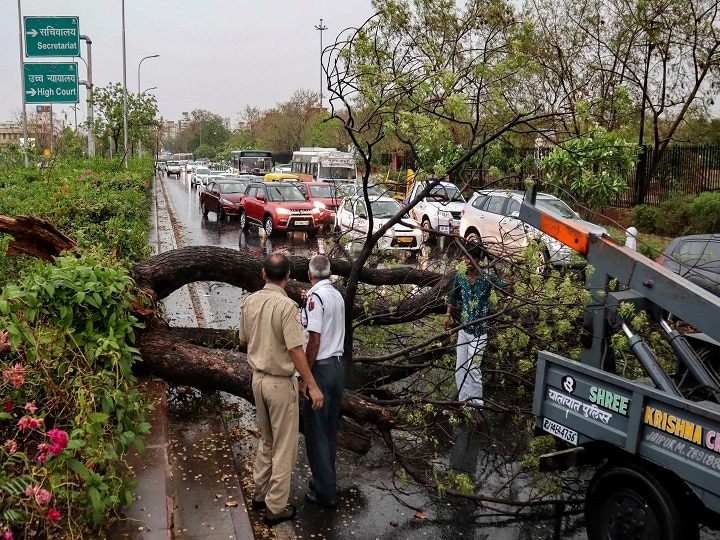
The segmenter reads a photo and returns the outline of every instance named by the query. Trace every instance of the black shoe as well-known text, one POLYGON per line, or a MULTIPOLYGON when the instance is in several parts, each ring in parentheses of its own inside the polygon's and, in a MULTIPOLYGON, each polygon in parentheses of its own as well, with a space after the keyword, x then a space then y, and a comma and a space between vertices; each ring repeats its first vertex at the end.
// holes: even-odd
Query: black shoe
POLYGON ((288 504, 284 511, 276 514, 270 511, 271 510, 266 510, 266 514, 264 519, 264 523, 269 526, 274 526, 282 522, 287 521, 293 519, 296 515, 296 509, 294 505, 288 504))
POLYGON ((331 508, 335 508, 337 504, 336 501, 326 501, 318 498, 317 494, 313 491, 309 491, 305 493, 305 500, 313 504, 324 507, 331 508))
POLYGON ((258 500, 252 499, 251 504, 252 509, 257 511, 261 510, 266 509, 266 504, 264 500, 258 500))

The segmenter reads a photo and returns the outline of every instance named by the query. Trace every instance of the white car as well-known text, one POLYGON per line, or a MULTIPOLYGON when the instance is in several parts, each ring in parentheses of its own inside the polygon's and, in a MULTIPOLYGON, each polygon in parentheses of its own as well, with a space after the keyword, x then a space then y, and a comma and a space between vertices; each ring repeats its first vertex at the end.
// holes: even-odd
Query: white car
POLYGON ((193 171, 190 176, 190 184, 194 187, 199 185, 206 186, 208 182, 208 177, 213 173, 209 168, 197 166, 193 171))
MULTIPOLYGON (((362 241, 366 238, 369 227, 369 216, 372 215, 373 221, 373 231, 377 231, 381 227, 391 218, 404 211, 400 202, 390 197, 382 196, 371 196, 369 213, 363 196, 350 196, 343 200, 336 214, 335 231, 342 235, 347 235, 352 241, 362 241)), ((393 225, 378 242, 377 247, 380 251, 406 250, 413 252, 418 251, 422 246, 422 231, 418 229, 419 225, 414 219, 404 216, 401 222, 393 225)))
MULTIPOLYGON (((423 228, 429 231, 437 231, 447 234, 458 234, 461 214, 466 202, 464 197, 455 185, 446 181, 442 181, 433 187, 429 194, 418 202, 409 212, 411 216, 421 223, 423 228)), ((411 187, 405 199, 406 204, 415 199, 427 186, 427 181, 415 181, 411 187)), ((434 236, 429 232, 424 232, 424 240, 426 243, 434 236)))
MULTIPOLYGON (((504 257, 519 257, 532 242, 537 242, 540 248, 538 252, 538 271, 544 271, 548 264, 565 266, 582 264, 571 248, 519 219, 519 213, 525 192, 510 190, 483 190, 475 193, 465 205, 461 214, 459 234, 469 242, 482 244, 491 252, 504 257)), ((607 230, 600 226, 583 220, 564 202, 553 195, 538 193, 536 203, 538 208, 579 224, 595 234, 607 234, 607 230)))

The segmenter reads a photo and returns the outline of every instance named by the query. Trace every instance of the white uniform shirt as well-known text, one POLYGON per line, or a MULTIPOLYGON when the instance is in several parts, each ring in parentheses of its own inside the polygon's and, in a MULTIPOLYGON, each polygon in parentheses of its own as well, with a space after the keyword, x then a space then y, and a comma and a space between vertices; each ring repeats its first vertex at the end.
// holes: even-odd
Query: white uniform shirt
POLYGON ((329 279, 323 279, 314 285, 307 293, 306 301, 301 310, 301 320, 306 336, 312 331, 320 334, 320 344, 317 356, 318 360, 325 359, 334 356, 342 356, 345 332, 345 307, 343 297, 332 285, 329 279))

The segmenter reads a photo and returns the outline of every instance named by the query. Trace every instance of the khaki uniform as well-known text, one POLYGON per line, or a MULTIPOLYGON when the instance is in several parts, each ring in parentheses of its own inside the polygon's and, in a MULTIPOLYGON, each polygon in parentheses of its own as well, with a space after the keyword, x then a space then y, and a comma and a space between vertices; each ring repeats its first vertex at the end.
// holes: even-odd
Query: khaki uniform
POLYGON ((278 513, 284 511, 289 498, 291 474, 296 463, 299 425, 298 384, 288 350, 306 343, 298 312, 298 307, 282 288, 272 284, 266 284, 263 289, 246 297, 242 304, 239 328, 239 338, 248 342, 247 360, 253 369, 252 387, 261 431, 261 437, 254 464, 255 500, 265 500, 269 512, 278 513))

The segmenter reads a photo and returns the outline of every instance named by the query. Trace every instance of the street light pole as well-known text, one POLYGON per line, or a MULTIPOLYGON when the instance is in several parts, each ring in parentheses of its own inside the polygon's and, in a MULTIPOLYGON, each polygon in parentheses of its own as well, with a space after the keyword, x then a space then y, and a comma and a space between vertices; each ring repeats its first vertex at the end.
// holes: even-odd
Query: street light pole
POLYGON ((122 39, 123 61, 123 117, 124 139, 124 167, 128 169, 128 133, 127 104, 127 73, 126 50, 125 17, 125 0, 122 0, 122 39))
MULTIPOLYGON (((154 55, 150 55, 142 58, 139 63, 137 72, 138 82, 138 100, 140 97, 141 92, 140 75, 140 69, 142 64, 144 60, 151 58, 155 58, 159 57, 159 53, 154 55)), ((141 137, 138 142, 138 157, 142 157, 142 142, 141 137)))
POLYGON ((86 35, 80 35, 80 39, 86 41, 87 53, 88 58, 86 64, 87 77, 86 81, 87 95, 87 108, 88 130, 88 154, 90 157, 94 157, 95 153, 94 124, 93 109, 93 104, 92 100, 93 96, 92 67, 91 45, 93 41, 86 35))
POLYGON ((323 32, 328 27, 323 25, 323 20, 321 17, 319 25, 315 25, 315 29, 320 30, 320 107, 322 110, 323 102, 323 73, 322 64, 323 42, 323 32))

